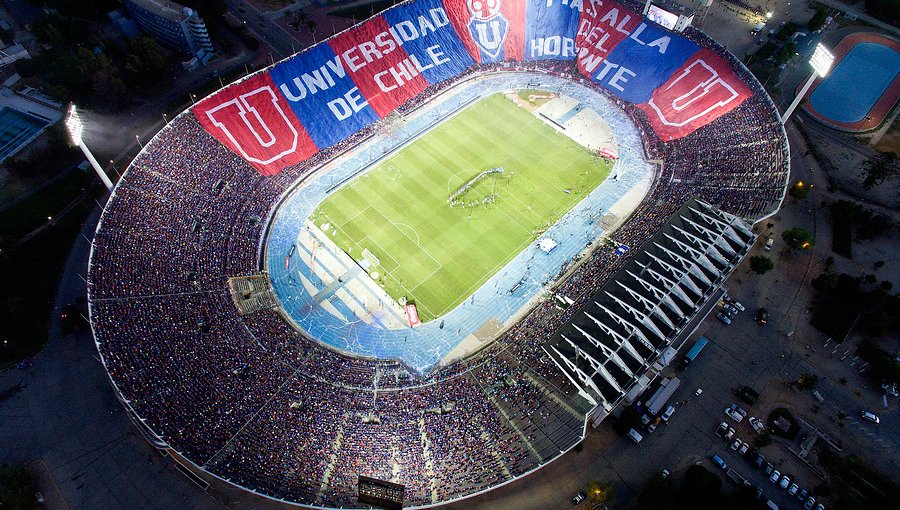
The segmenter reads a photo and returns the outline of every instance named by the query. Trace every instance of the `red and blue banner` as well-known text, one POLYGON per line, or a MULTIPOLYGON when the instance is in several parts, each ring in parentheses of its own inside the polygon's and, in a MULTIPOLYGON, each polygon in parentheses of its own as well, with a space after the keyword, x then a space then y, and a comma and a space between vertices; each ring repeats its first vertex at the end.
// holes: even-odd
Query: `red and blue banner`
POLYGON ((379 117, 383 117, 389 114, 400 105, 426 88, 429 84, 421 74, 423 63, 411 58, 403 48, 404 36, 392 28, 382 16, 377 16, 327 41, 335 53, 341 55, 344 64, 350 75, 379 117))
POLYGON ((636 104, 647 116, 654 131, 664 142, 686 136, 733 110, 753 93, 734 72, 726 59, 680 35, 672 33, 612 0, 420 0, 393 7, 357 26, 245 80, 214 93, 193 107, 194 115, 208 132, 265 175, 273 174, 343 140, 388 114, 430 86, 457 76, 477 63, 531 60, 576 60, 579 72, 623 100, 636 104))
POLYGON ((459 37, 473 58, 480 63, 491 63, 509 60, 523 60, 526 0, 444 0, 444 7, 459 37))
POLYGON ((580 0, 526 0, 526 19, 524 60, 543 60, 547 59, 564 60, 574 59, 576 55, 575 44, 575 38, 581 15, 582 4, 580 0))
POLYGON ((686 136, 731 111, 753 94, 746 84, 732 72, 728 64, 722 57, 704 47, 682 65, 664 84, 655 90, 647 103, 638 105, 646 114, 651 125, 661 140, 668 141, 686 136))
POLYGON ((206 98, 193 107, 193 113, 204 128, 221 143, 239 155, 263 175, 274 175, 286 167, 302 162, 316 153, 318 149, 299 120, 293 113, 285 98, 281 96, 268 73, 261 73, 229 86, 206 98))
POLYGON ((327 148, 345 139, 354 133, 379 119, 350 76, 341 58, 326 44, 321 44, 276 65, 268 73, 302 124, 308 127, 309 134, 319 149, 327 148))
POLYGON ((383 12, 383 16, 395 31, 402 36, 404 42, 403 47, 421 70, 422 75, 431 86, 459 75, 475 62, 456 33, 440 0, 420 0, 411 4, 401 5, 383 12))

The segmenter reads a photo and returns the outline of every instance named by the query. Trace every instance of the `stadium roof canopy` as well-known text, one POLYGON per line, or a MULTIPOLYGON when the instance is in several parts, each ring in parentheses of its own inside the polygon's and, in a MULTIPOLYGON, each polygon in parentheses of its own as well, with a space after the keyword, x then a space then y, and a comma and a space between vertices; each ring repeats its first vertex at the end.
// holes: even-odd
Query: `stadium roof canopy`
POLYGON ((596 421, 609 413, 702 309, 749 250, 756 238, 746 221, 693 198, 669 219, 593 297, 543 347, 564 373, 596 407, 592 414, 596 421))

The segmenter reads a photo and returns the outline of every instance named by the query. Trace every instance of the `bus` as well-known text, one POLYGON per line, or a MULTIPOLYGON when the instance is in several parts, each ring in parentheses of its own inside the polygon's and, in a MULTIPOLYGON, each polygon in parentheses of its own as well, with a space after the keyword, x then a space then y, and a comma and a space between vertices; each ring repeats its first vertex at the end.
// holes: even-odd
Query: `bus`
POLYGON ((703 349, 710 341, 705 337, 701 337, 692 347, 688 352, 685 357, 682 361, 682 367, 685 367, 692 363, 703 349))

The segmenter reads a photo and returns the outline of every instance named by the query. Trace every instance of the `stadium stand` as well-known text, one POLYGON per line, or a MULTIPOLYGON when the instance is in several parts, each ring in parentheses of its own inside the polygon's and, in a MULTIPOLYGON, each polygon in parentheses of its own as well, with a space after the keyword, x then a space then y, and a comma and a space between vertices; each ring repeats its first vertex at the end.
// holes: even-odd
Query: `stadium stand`
MULTIPOLYGON (((447 88, 486 73, 536 71, 592 84, 629 114, 644 136, 647 159, 659 161, 660 170, 645 200, 615 234, 617 242, 638 247, 693 196, 752 222, 775 212, 784 196, 789 160, 787 141, 772 100, 739 61, 702 33, 690 28, 680 36, 720 59, 750 92, 737 106, 678 138, 660 134, 642 105, 622 98, 603 83, 586 78, 573 58, 524 60, 513 52, 495 59, 472 45, 446 58, 459 58, 452 73, 419 81, 415 92, 396 100, 391 116, 370 114, 353 132, 311 134, 317 146, 277 170, 249 162, 219 140, 189 111, 167 125, 135 159, 108 202, 94 236, 89 272, 90 317, 99 353, 119 396, 141 424, 167 445, 209 473, 269 497, 324 507, 354 506, 358 475, 405 484, 408 504, 415 506, 449 501, 484 491, 541 467, 575 446, 583 438, 590 405, 542 347, 629 259, 602 245, 563 281, 555 289, 575 302, 565 310, 545 300, 479 354, 422 375, 397 361, 352 357, 332 350, 292 328, 276 310, 263 309, 240 316, 227 287, 228 278, 258 275, 267 221, 285 190, 329 160, 363 142, 398 116, 412 112, 447 88)), ((324 62, 336 53, 322 46, 296 57, 324 62)), ((385 19, 400 16, 414 1, 385 12, 385 19)), ((441 3, 420 1, 421 5, 434 9, 441 3)))

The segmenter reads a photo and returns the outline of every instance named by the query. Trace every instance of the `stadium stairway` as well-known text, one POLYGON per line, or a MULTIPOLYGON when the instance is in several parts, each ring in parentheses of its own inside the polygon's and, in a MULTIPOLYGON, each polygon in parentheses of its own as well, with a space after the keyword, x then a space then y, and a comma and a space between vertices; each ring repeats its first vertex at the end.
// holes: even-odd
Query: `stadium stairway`
POLYGON ((431 442, 426 431, 424 419, 420 417, 417 422, 420 434, 420 440, 422 447, 424 462, 426 469, 426 475, 429 481, 431 503, 437 503, 438 499, 437 482, 434 470, 434 464, 431 452, 431 442))
POLYGON ((344 429, 346 424, 347 416, 344 416, 345 421, 341 423, 332 446, 332 452, 325 470, 323 474, 322 482, 319 490, 316 496, 316 505, 320 505, 322 501, 323 496, 328 489, 332 475, 334 471, 342 445, 344 434, 344 429))

